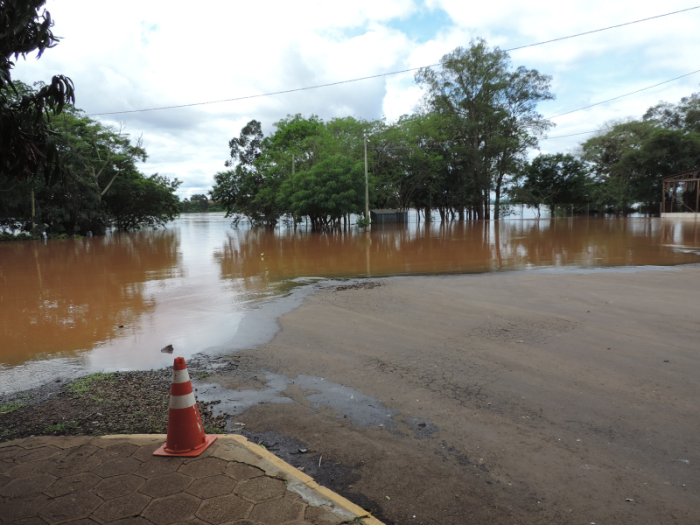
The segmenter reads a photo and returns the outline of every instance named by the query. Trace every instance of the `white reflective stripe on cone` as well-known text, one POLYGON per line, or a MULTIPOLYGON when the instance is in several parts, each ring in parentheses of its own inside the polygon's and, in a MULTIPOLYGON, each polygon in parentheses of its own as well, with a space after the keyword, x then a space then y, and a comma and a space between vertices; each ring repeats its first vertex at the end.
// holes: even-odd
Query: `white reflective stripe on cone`
POLYGON ((193 392, 185 395, 179 396, 175 396, 171 395, 170 400, 170 409, 180 409, 189 408, 195 405, 196 401, 193 392))
POLYGON ((184 383, 190 381, 190 380, 187 368, 183 370, 174 370, 173 372, 173 376, 172 383, 184 383))

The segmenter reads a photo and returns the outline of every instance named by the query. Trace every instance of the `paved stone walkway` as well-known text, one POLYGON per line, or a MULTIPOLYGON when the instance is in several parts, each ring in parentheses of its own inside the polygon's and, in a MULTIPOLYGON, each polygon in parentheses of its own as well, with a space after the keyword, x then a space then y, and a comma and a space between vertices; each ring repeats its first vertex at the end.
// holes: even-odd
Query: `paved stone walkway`
POLYGON ((316 483, 309 477, 260 447, 237 435, 222 436, 200 456, 195 458, 156 457, 151 454, 166 440, 164 434, 96 437, 45 437, 29 438, 0 444, 0 523, 45 524, 149 524, 162 525, 178 523, 221 525, 339 525, 345 523, 383 524, 373 517, 357 518, 368 515, 361 508, 316 483))

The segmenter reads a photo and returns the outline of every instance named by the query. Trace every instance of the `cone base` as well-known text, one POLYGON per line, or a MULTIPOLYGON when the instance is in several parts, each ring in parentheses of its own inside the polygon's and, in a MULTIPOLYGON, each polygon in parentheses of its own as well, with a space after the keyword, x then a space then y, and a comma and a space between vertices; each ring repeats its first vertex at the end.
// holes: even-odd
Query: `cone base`
POLYGON ((219 436, 213 435, 205 435, 205 443, 199 447, 193 450, 183 451, 167 451, 166 449, 167 443, 163 445, 154 452, 153 451, 153 455, 158 456, 190 457, 198 456, 204 452, 219 436))

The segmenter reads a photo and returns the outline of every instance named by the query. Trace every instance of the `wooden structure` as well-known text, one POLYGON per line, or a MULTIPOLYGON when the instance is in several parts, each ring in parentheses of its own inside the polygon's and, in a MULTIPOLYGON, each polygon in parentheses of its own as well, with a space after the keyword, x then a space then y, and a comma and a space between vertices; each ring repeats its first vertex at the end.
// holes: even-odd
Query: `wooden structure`
POLYGON ((667 217, 690 216, 698 217, 700 213, 700 168, 663 178, 663 195, 661 209, 661 217, 667 217))
POLYGON ((370 211, 371 224, 398 223, 404 223, 408 222, 408 213, 406 210, 394 209, 376 209, 370 211))

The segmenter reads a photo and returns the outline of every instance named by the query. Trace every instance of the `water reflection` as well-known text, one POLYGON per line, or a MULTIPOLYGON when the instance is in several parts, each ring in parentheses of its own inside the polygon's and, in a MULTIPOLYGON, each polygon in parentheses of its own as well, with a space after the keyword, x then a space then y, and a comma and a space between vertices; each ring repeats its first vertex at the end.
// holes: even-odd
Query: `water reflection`
POLYGON ((165 280, 181 274, 178 231, 167 230, 123 235, 54 241, 45 244, 38 242, 5 243, 0 252, 0 320, 1 362, 7 364, 21 363, 29 358, 66 355, 105 343, 125 333, 141 330, 143 316, 155 309, 155 300, 144 293, 147 281, 165 280))
POLYGON ((641 219, 570 219, 487 222, 466 222, 389 225, 373 229, 370 234, 355 230, 325 234, 310 234, 290 231, 232 230, 214 256, 220 267, 221 278, 229 282, 231 288, 242 294, 267 293, 294 278, 305 277, 343 277, 446 273, 475 273, 552 266, 574 266, 581 267, 639 265, 670 265, 698 262, 697 252, 700 247, 697 222, 673 222, 641 219))

